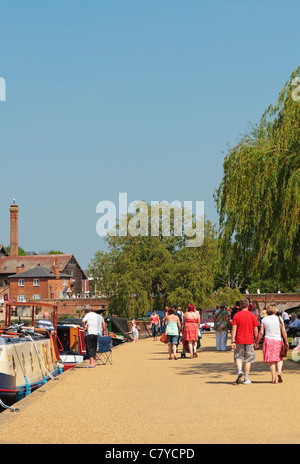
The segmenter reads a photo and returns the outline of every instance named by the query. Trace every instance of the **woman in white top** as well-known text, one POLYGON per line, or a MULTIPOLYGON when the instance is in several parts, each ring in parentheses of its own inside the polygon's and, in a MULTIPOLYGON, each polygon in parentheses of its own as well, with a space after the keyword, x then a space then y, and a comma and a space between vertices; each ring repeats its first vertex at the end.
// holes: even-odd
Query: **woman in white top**
POLYGON ((283 359, 280 355, 280 351, 283 343, 282 339, 283 337, 285 345, 288 349, 288 342, 285 328, 281 317, 276 315, 277 310, 275 305, 269 305, 266 311, 268 315, 262 319, 260 331, 254 347, 257 349, 262 336, 265 335, 263 346, 263 359, 265 363, 269 363, 272 379, 272 383, 276 383, 276 367, 277 365, 278 382, 282 383, 282 373, 283 359))

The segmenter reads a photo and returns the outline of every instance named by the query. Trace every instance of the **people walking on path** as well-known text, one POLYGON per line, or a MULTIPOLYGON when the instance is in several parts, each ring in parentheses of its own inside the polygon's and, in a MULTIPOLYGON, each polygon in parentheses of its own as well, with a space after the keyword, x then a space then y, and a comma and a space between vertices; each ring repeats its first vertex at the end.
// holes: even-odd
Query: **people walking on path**
POLYGON ((243 298, 240 302, 241 311, 235 314, 232 321, 232 339, 231 344, 234 351, 234 359, 238 370, 236 380, 236 384, 240 383, 243 375, 244 375, 244 384, 252 384, 248 377, 250 372, 251 365, 255 360, 254 344, 258 335, 258 321, 256 317, 252 312, 248 311, 248 300, 243 298), (244 362, 244 373, 242 369, 244 362))
POLYGON ((241 311, 240 304, 240 302, 238 301, 236 301, 235 305, 232 310, 231 313, 230 318, 232 322, 232 320, 233 318, 236 313, 241 311))
POLYGON ((226 351, 227 341, 228 335, 228 331, 230 327, 230 314, 227 310, 225 304, 221 304, 219 308, 217 308, 213 316, 214 322, 214 327, 216 339, 216 351, 226 351))
POLYGON ((177 305, 173 305, 174 313, 174 315, 178 316, 181 325, 181 329, 179 333, 178 342, 176 346, 176 353, 178 350, 179 344, 182 339, 182 335, 183 321, 183 312, 181 311, 181 307, 177 305))
POLYGON ((181 324, 178 316, 174 314, 174 308, 169 308, 168 313, 169 314, 164 317, 163 322, 165 323, 166 327, 167 344, 168 346, 169 359, 172 359, 172 353, 175 360, 177 359, 177 355, 176 351, 178 343, 179 336, 181 329, 181 324))
POLYGON ((151 326, 152 334, 154 341, 157 340, 159 328, 160 328, 160 318, 155 309, 153 309, 153 311, 149 319, 151 322, 151 326))
POLYGON ((174 309, 175 307, 175 314, 179 317, 181 324, 183 321, 183 311, 181 310, 181 306, 177 305, 173 306, 174 309))
POLYGON ((255 348, 258 349, 261 338, 264 334, 263 351, 263 357, 264 363, 269 363, 271 375, 271 382, 276 384, 276 366, 277 368, 278 382, 282 383, 282 373, 283 359, 280 354, 281 348, 284 342, 286 348, 290 347, 289 346, 285 327, 280 315, 276 316, 277 310, 276 305, 269 305, 267 309, 267 316, 262 321, 260 330, 255 344, 255 348))
POLYGON ((261 318, 261 312, 259 306, 259 304, 257 300, 254 300, 252 303, 252 310, 251 310, 253 314, 257 317, 259 326, 260 328, 261 318))
POLYGON ((187 341, 189 349, 191 359, 198 356, 197 353, 197 343, 199 334, 199 330, 200 318, 198 313, 197 313, 194 305, 190 304, 186 313, 184 313, 183 322, 184 327, 183 338, 183 343, 187 341))

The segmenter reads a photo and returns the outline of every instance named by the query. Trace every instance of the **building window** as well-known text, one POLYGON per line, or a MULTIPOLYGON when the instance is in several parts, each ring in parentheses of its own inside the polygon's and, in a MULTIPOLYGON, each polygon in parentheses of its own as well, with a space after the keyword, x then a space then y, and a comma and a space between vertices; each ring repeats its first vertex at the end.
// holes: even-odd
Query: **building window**
POLYGON ((63 278, 63 286, 66 286, 66 278, 63 278))
POLYGON ((42 297, 38 294, 34 294, 36 295, 33 295, 33 299, 38 300, 42 297))
POLYGON ((25 302, 26 300, 26 296, 24 295, 18 295, 17 300, 19 302, 25 302))
POLYGON ((25 281, 24 283, 24 279, 19 279, 18 282, 18 286, 20 287, 24 287, 25 281))
POLYGON ((33 279, 33 286, 39 286, 40 284, 40 280, 38 279, 33 279))

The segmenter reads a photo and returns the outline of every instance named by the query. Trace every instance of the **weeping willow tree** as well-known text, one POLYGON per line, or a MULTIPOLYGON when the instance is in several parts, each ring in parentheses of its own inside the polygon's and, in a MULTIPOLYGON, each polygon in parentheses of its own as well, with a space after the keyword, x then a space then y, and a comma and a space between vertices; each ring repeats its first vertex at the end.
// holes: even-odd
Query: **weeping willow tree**
MULTIPOLYGON (((111 235, 106 237, 108 248, 107 252, 98 251, 92 259, 89 266, 89 272, 92 277, 98 293, 106 296, 109 300, 109 310, 123 317, 129 318, 142 316, 149 310, 155 308, 159 310, 164 309, 166 304, 170 306, 178 304, 184 309, 191 303, 200 308, 205 308, 214 289, 214 264, 216 260, 217 248, 217 239, 216 228, 208 221, 203 220, 204 236, 202 245, 195 247, 186 246, 186 238, 183 225, 181 230, 175 236, 174 217, 171 213, 170 235, 162 235, 162 214, 159 221, 158 236, 152 236, 148 233, 151 228, 152 219, 150 206, 145 203, 145 211, 134 216, 129 214, 124 218, 131 233, 123 236, 117 235, 111 235), (136 228, 130 226, 137 217, 136 228)), ((180 213, 184 216, 184 211, 180 209, 180 213)))
POLYGON ((223 258, 231 255, 231 265, 234 270, 238 267, 244 275, 251 275, 261 279, 275 278, 279 282, 290 281, 299 286, 300 282, 300 262, 299 251, 300 243, 299 220, 300 194, 300 103, 295 85, 300 79, 300 65, 293 73, 281 92, 276 105, 270 105, 264 113, 259 124, 253 127, 226 156, 223 165, 224 173, 223 178, 215 197, 220 219, 220 244, 223 258))

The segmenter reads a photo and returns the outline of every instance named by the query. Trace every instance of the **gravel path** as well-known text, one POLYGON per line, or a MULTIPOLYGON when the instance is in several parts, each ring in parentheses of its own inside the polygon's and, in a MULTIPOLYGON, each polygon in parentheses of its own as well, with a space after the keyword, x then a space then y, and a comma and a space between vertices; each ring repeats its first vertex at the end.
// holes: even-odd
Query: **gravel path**
POLYGON ((0 444, 155 444, 274 443, 300 443, 299 423, 300 411, 299 400, 300 366, 290 361, 284 361, 283 383, 271 385, 268 365, 263 364, 261 350, 256 353, 256 363, 252 365, 251 385, 234 385, 236 370, 228 341, 228 352, 215 352, 215 338, 213 333, 205 333, 196 359, 180 358, 176 361, 168 359, 166 344, 150 339, 141 340, 137 343, 127 343, 113 349, 113 363, 91 369, 80 367, 67 371, 18 403, 19 412, 6 411, 0 414, 0 444))

